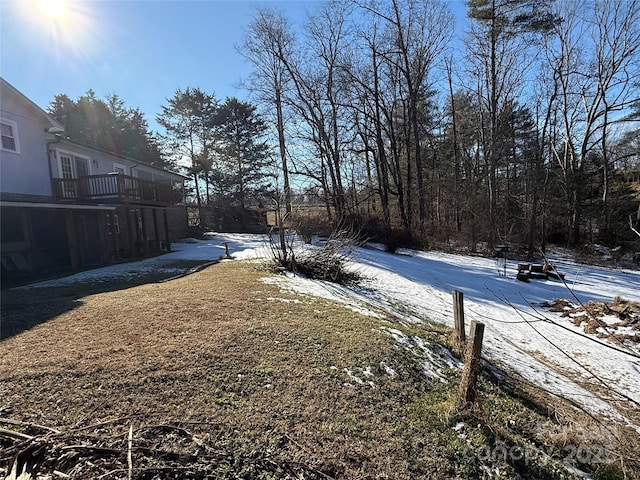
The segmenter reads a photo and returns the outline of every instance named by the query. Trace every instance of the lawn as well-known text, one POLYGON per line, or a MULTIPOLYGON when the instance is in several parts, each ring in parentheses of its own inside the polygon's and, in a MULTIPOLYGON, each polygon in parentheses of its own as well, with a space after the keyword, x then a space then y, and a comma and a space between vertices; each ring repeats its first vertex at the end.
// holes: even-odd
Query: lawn
MULTIPOLYGON (((253 262, 220 262, 195 273, 167 281, 105 291, 81 284, 43 290, 36 288, 3 292, 3 329, 11 334, 0 343, 0 474, 5 472, 15 454, 22 451, 28 462, 37 462, 41 474, 29 478, 351 478, 479 478, 491 471, 495 478, 557 478, 561 470, 555 460, 538 461, 553 446, 536 437, 541 424, 550 422, 546 409, 508 395, 488 378, 481 383, 481 408, 471 416, 457 417, 452 411, 459 373, 455 368, 445 369, 440 379, 428 379, 414 356, 388 333, 390 329, 421 338, 427 345, 448 344, 449 332, 429 324, 404 326, 389 315, 367 316, 325 299, 285 292, 261 280, 269 274, 253 262), (500 445, 519 455, 479 455, 500 445), (27 328, 15 324, 22 317, 27 328)), ((590 469, 604 479, 611 466, 604 463, 590 469)))

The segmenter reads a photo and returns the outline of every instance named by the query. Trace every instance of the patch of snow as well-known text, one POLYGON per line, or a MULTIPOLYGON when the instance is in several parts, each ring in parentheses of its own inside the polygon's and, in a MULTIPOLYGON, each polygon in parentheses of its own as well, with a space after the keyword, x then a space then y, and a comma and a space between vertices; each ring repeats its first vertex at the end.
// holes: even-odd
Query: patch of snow
POLYGON ((261 280, 265 283, 276 285, 283 291, 323 298, 341 303, 347 308, 362 315, 377 318, 382 318, 382 315, 367 307, 365 301, 359 300, 354 292, 346 287, 327 282, 313 280, 292 274, 292 275, 266 277, 261 280))
POLYGON ((350 369, 346 368, 343 369, 343 370, 348 376, 351 380, 360 385, 364 385, 364 381, 355 375, 353 373, 350 369))
POLYGON ((181 239, 174 243, 196 244, 200 241, 194 238, 183 238, 185 239, 181 239))
POLYGON ((265 300, 272 302, 292 303, 296 304, 300 304, 302 303, 300 300, 296 299, 287 299, 275 297, 269 297, 265 300))
MULTIPOLYGON (((625 327, 616 327, 615 332, 617 334, 619 334, 629 336, 640 336, 640 331, 639 331, 635 328, 627 326, 625 327)), ((637 346, 634 347, 637 349, 637 346)))
POLYGON ((452 355, 451 351, 445 347, 441 345, 436 345, 435 349, 441 361, 443 361, 449 368, 456 369, 462 369, 462 362, 458 359, 452 355))
POLYGON ((388 375, 393 377, 394 376, 397 374, 395 370, 389 366, 383 361, 381 361, 380 364, 380 368, 388 375))
MULTIPOLYGON (((536 280, 526 283, 516 281, 517 262, 506 261, 506 277, 497 273, 495 259, 434 252, 402 250, 396 256, 375 248, 354 248, 352 267, 365 277, 360 288, 353 289, 309 280, 294 275, 271 277, 264 281, 276 284, 284 290, 331 299, 371 316, 380 316, 379 311, 386 311, 398 315, 406 324, 429 320, 453 326, 452 290, 463 291, 465 298, 465 317, 467 321, 475 320, 485 323, 483 355, 488 361, 515 371, 528 381, 545 389, 551 394, 570 399, 589 412, 629 423, 616 408, 616 402, 625 400, 622 394, 640 403, 640 360, 637 356, 640 346, 625 340, 630 353, 615 350, 575 334, 584 332, 557 313, 538 310, 538 305, 559 298, 573 299, 574 294, 584 304, 590 301, 611 302, 616 296, 640 302, 640 272, 576 264, 570 251, 556 248, 548 250, 547 257, 558 270, 566 275, 566 284, 556 280, 536 280), (607 393, 596 393, 583 387, 596 382, 594 374, 608 385, 607 393)), ((158 257, 87 271, 61 279, 35 284, 40 287, 82 281, 109 281, 114 278, 134 276, 146 271, 175 268, 170 262, 177 260, 217 261, 224 255, 226 242, 234 259, 265 259, 270 256, 266 235, 224 234, 207 235, 204 240, 189 239, 172 245, 172 252, 158 257)), ((419 353, 434 375, 454 362, 440 351, 419 347, 419 341, 396 329, 386 328, 386 332, 402 345, 419 353)))
MULTIPOLYGON (((371 388, 375 388, 375 385, 373 381, 368 381, 364 380, 353 373, 353 371, 348 368, 344 368, 343 370, 351 380, 357 384, 362 386, 367 385, 371 387, 371 388)), ((367 369, 360 369, 365 377, 374 375, 369 371, 367 375, 368 366, 367 369)))
POLYGON ((385 327, 383 327, 383 331, 385 331, 391 335, 397 343, 399 343, 403 345, 408 346, 410 345, 409 337, 399 330, 391 328, 385 327))
POLYGON ((611 326, 621 322, 620 318, 614 315, 603 315, 605 316, 598 317, 598 319, 610 326, 611 326))
POLYGON ((388 333, 398 343, 402 345, 417 358, 425 377, 433 380, 437 380, 443 383, 449 383, 444 372, 444 368, 458 368, 460 364, 444 347, 427 345, 424 342, 419 336, 409 336, 396 329, 386 327, 382 327, 382 331, 388 333))

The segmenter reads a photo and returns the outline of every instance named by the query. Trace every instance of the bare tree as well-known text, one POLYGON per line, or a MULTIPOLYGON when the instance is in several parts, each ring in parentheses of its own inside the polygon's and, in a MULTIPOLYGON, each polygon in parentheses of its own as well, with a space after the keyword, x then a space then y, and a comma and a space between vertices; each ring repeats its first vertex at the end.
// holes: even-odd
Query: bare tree
POLYGON ((275 108, 278 143, 283 180, 284 198, 286 213, 291 214, 291 191, 285 139, 285 122, 283 110, 285 92, 291 80, 283 58, 291 58, 294 38, 287 21, 281 12, 271 9, 259 9, 246 34, 242 46, 239 50, 241 54, 251 62, 255 69, 250 78, 250 88, 256 93, 259 100, 275 108))
POLYGON ((570 213, 568 221, 568 237, 570 245, 579 242, 582 211, 581 182, 588 162, 598 155, 602 156, 603 168, 603 208, 607 209, 607 202, 610 162, 608 157, 611 126, 620 121, 638 98, 638 92, 633 86, 632 81, 639 71, 640 35, 640 5, 637 0, 604 2, 594 1, 562 4, 563 25, 554 29, 554 37, 546 45, 547 58, 552 71, 558 93, 556 108, 562 140, 554 149, 555 159, 561 171, 567 207, 570 213))
POLYGON ((614 116, 625 111, 640 99, 640 94, 631 83, 640 74, 640 3, 636 0, 629 1, 595 2, 592 39, 595 48, 596 68, 596 94, 591 104, 602 111, 601 151, 603 168, 603 182, 602 205, 604 221, 603 229, 608 232, 611 227, 608 200, 610 189, 610 179, 611 161, 609 153, 610 128, 614 123, 625 120, 614 116), (602 99, 598 107, 598 97, 602 99))
POLYGON ((320 167, 313 176, 320 181, 325 191, 331 199, 331 203, 339 220, 346 215, 345 190, 343 184, 342 155, 345 138, 341 112, 345 93, 341 63, 341 54, 346 47, 347 31, 348 5, 335 2, 330 2, 322 5, 318 12, 309 18, 307 24, 307 42, 304 52, 300 52, 293 58, 280 57, 291 78, 293 89, 290 102, 292 107, 308 126, 307 137, 315 146, 320 162, 320 167))
POLYGON ((362 143, 365 156, 367 179, 369 186, 374 185, 372 170, 368 156, 372 154, 375 171, 375 193, 380 200, 383 222, 386 227, 390 227, 391 219, 389 200, 390 193, 389 176, 389 162, 386 143, 383 128, 384 90, 382 77, 381 56, 380 51, 383 47, 380 38, 380 19, 374 15, 370 15, 359 25, 355 36, 360 44, 353 57, 349 68, 345 69, 351 88, 351 107, 355 112, 354 117, 357 131, 362 143))
POLYGON ((467 40, 467 48, 471 65, 478 78, 478 93, 483 100, 488 114, 488 136, 483 143, 483 151, 487 164, 489 197, 490 201, 488 246, 492 247, 496 241, 498 205, 498 189, 497 172, 500 159, 498 121, 501 109, 506 105, 512 102, 525 72, 525 66, 532 62, 524 62, 523 54, 528 51, 531 38, 524 39, 524 34, 545 31, 551 28, 558 21, 548 10, 548 0, 471 0, 468 4, 468 16, 476 21, 473 25, 467 40))
MULTIPOLYGON (((406 140, 408 160, 407 168, 411 169, 411 162, 415 167, 418 198, 418 215, 421 236, 424 236, 427 216, 427 200, 422 149, 423 124, 420 120, 420 112, 429 90, 429 79, 449 41, 452 29, 453 17, 446 4, 441 2, 409 0, 391 0, 389 8, 362 2, 361 6, 383 19, 391 48, 381 54, 385 60, 396 69, 403 81, 403 88, 406 95, 403 106, 407 124, 406 140)), ((411 185, 412 179, 408 177, 407 186, 411 185)), ((407 207, 411 208, 410 198, 407 207)))

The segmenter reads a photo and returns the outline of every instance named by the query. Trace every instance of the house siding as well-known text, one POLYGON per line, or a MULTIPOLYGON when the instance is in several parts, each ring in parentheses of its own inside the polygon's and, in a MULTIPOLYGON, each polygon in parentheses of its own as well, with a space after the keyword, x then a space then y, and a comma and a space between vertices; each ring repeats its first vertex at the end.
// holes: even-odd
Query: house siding
POLYGON ((16 153, 6 150, 0 150, 0 191, 7 194, 40 196, 51 198, 52 194, 49 170, 47 166, 47 141, 53 139, 52 135, 46 133, 47 124, 44 119, 40 120, 40 115, 35 115, 30 105, 21 104, 11 95, 3 91, 0 114, 3 119, 13 121, 17 126, 17 131, 20 153, 16 153))
POLYGON ((132 159, 121 157, 105 152, 98 151, 88 147, 64 140, 60 140, 50 146, 52 152, 50 160, 52 173, 54 178, 62 178, 62 173, 60 167, 60 155, 63 154, 79 156, 89 160, 88 165, 90 175, 103 175, 115 172, 115 166, 125 167, 126 171, 126 175, 148 179, 161 183, 169 184, 172 182, 182 182, 182 177, 172 173, 141 164, 132 159))

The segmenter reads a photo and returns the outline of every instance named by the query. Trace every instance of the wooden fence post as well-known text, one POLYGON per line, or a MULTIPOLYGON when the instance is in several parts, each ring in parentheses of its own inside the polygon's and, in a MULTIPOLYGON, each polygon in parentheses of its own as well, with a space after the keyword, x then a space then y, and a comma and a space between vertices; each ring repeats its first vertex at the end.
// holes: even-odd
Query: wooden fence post
POLYGON ((452 291, 453 300, 454 322, 454 347, 460 356, 464 356, 466 339, 464 312, 464 297, 463 292, 455 290, 452 291))
POLYGON ((473 408, 476 398, 477 388, 477 379, 481 369, 481 353, 484 329, 485 325, 483 323, 472 321, 470 330, 471 348, 466 351, 465 362, 460 385, 458 403, 458 410, 463 410, 469 408, 473 408))

